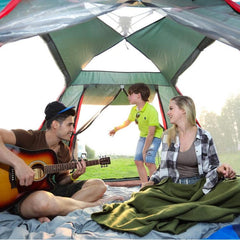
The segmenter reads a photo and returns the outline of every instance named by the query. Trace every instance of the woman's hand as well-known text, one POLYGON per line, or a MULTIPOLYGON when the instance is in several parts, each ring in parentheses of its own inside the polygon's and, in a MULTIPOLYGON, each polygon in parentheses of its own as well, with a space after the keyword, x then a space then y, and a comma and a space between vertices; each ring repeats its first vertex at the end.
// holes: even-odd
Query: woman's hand
POLYGON ((154 185, 154 182, 150 180, 150 181, 143 183, 142 182, 141 189, 144 187, 149 186, 150 186, 154 185))
POLYGON ((236 177, 236 173, 235 172, 231 166, 227 164, 224 164, 220 165, 217 169, 217 171, 220 177, 228 178, 232 179, 236 177))

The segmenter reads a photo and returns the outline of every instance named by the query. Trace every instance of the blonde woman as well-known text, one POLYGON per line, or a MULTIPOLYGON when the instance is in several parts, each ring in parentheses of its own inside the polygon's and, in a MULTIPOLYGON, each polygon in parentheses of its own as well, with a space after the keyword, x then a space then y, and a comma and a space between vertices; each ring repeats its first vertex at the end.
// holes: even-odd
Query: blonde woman
POLYGON ((170 121, 173 126, 171 128, 164 132, 162 142, 161 164, 156 172, 151 177, 149 182, 143 186, 150 185, 159 183, 162 179, 170 177, 175 183, 186 184, 193 184, 205 176, 206 180, 202 190, 204 194, 207 194, 218 182, 222 177, 235 178, 235 173, 229 165, 225 164, 220 165, 218 157, 213 140, 209 132, 199 127, 196 123, 196 112, 194 102, 190 97, 184 96, 176 96, 170 100, 168 115, 170 121))

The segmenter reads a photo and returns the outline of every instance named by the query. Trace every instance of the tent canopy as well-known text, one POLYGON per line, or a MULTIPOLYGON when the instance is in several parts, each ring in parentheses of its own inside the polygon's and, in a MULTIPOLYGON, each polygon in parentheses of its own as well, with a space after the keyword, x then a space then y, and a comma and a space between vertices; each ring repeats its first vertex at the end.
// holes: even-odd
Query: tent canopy
MULTIPOLYGON (((178 77, 191 65, 201 52, 215 40, 219 40, 236 48, 240 49, 240 16, 222 0, 213 0, 209 1, 201 0, 180 0, 122 1, 107 0, 98 2, 94 0, 81 1, 57 0, 53 1, 45 0, 21 0, 12 11, 0 20, 0 44, 4 44, 33 36, 40 35, 47 44, 55 60, 65 77, 66 87, 59 99, 67 105, 76 105, 80 111, 80 103, 93 104, 101 104, 105 105, 112 101, 120 89, 126 89, 132 84, 138 82, 144 82, 151 87, 153 94, 158 93, 159 101, 165 127, 169 127, 166 116, 169 99, 179 93, 176 87, 178 77), (158 71, 116 71, 84 70, 88 63, 97 56, 117 45, 124 41, 132 46, 152 62, 158 71), (115 22, 115 26, 110 24, 111 20, 115 22), (130 14, 129 8, 132 10, 130 14), (118 13, 122 10, 122 14, 118 13)), ((120 105, 129 103, 123 91, 112 103, 120 105)))

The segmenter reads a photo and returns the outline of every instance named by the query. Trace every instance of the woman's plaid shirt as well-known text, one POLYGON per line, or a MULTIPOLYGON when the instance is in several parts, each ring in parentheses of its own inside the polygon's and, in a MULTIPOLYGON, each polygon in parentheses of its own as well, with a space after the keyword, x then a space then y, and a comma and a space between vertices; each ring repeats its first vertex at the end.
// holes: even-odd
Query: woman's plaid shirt
MULTIPOLYGON (((217 168, 220 164, 212 137, 208 132, 199 127, 198 127, 195 141, 194 142, 195 150, 197 158, 198 164, 198 168, 199 176, 205 177, 206 181, 203 187, 204 194, 206 194, 217 184, 218 180, 217 168)), ((159 182, 163 179, 168 177, 172 178, 174 182, 177 182, 179 178, 179 173, 176 166, 177 166, 176 162, 177 160, 178 154, 180 147, 179 137, 177 136, 175 142, 171 143, 169 148, 166 141, 167 139, 167 134, 164 134, 163 137, 162 144, 161 163, 159 167, 156 172, 152 175, 150 180, 154 181, 156 185, 159 182)))

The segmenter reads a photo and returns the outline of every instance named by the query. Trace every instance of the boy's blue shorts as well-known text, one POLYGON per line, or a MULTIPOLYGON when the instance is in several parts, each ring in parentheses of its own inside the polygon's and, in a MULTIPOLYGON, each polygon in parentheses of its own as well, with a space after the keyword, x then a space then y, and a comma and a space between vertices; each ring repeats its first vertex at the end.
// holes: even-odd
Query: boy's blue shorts
MULTIPOLYGON (((152 143, 149 148, 147 152, 146 158, 146 162, 149 163, 155 164, 155 161, 156 155, 160 146, 161 142, 161 138, 158 138, 154 137, 152 143)), ((146 139, 145 137, 140 137, 138 141, 137 147, 135 155, 135 161, 143 161, 143 157, 142 152, 146 139)))

